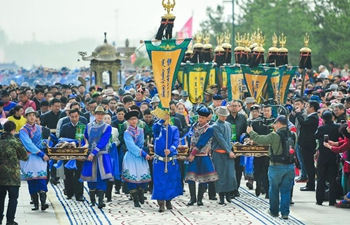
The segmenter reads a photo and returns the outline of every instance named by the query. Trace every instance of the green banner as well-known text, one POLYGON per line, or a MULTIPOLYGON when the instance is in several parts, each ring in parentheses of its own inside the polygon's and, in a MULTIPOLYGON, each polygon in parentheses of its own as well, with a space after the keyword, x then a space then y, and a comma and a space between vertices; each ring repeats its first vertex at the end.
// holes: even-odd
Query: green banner
POLYGON ((204 98, 204 90, 206 90, 209 78, 210 71, 212 67, 212 63, 197 63, 193 64, 191 63, 187 63, 186 65, 184 74, 186 74, 187 78, 187 91, 189 95, 189 100, 193 103, 198 103, 203 102, 204 98))
POLYGON ((265 93, 262 93, 262 92, 264 88, 267 83, 269 76, 272 72, 271 70, 262 68, 261 67, 253 68, 249 68, 248 66, 244 66, 242 67, 244 74, 244 79, 247 86, 248 91, 252 98, 253 96, 256 101, 260 101, 260 96, 265 93))
POLYGON ((244 93, 247 92, 247 88, 245 82, 242 68, 238 67, 235 67, 225 66, 225 68, 227 75, 228 96, 228 101, 236 100, 243 100, 244 96, 244 93))
POLYGON ((184 56, 188 46, 192 38, 188 38, 179 43, 174 39, 165 40, 159 41, 145 41, 145 45, 151 62, 154 74, 154 78, 156 86, 161 103, 162 108, 169 109, 169 103, 171 100, 171 95, 172 89, 177 79, 177 77, 181 64, 181 60, 184 56))

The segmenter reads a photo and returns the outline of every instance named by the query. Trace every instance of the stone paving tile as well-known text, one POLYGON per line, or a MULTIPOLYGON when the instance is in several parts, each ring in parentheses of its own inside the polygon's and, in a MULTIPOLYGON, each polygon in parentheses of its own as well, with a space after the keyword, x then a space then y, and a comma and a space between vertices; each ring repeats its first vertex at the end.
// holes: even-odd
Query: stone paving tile
MULTIPOLYGON (((300 192, 298 189, 304 184, 296 184, 294 191, 294 198, 295 205, 291 206, 291 219, 287 221, 280 218, 272 218, 267 214, 268 204, 267 200, 262 197, 256 198, 253 190, 242 189, 240 198, 235 199, 234 203, 221 206, 214 201, 209 201, 206 194, 203 201, 205 205, 203 207, 193 206, 189 207, 185 205, 189 198, 187 189, 183 196, 176 198, 173 202, 174 209, 161 214, 157 212, 157 206, 156 201, 150 200, 150 195, 146 193, 147 200, 141 209, 135 209, 132 202, 128 200, 125 195, 113 195, 113 202, 107 204, 107 207, 100 211, 97 207, 89 207, 88 194, 85 192, 86 201, 82 203, 74 200, 66 200, 62 193, 62 184, 54 187, 49 184, 49 191, 48 195, 50 202, 50 208, 45 211, 31 211, 30 199, 26 182, 22 182, 20 190, 20 196, 18 200, 18 206, 15 220, 20 224, 44 225, 92 224, 143 224, 147 225, 160 224, 186 224, 199 225, 204 224, 208 225, 221 224, 310 224, 322 225, 340 223, 344 223, 348 218, 349 209, 339 209, 334 207, 328 206, 328 202, 324 202, 322 207, 315 204, 315 192, 300 192)), ((5 224, 7 218, 4 218, 3 224, 5 224)), ((242 180, 242 184, 246 183, 242 180)))

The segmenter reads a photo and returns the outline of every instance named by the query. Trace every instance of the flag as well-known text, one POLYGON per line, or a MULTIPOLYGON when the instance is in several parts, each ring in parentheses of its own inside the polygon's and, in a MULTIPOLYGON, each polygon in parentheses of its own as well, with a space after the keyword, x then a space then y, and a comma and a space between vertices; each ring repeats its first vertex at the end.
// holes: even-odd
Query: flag
POLYGON ((189 39, 184 39, 181 43, 177 44, 175 39, 171 39, 153 42, 149 40, 145 41, 145 46, 151 62, 154 74, 154 78, 156 86, 161 103, 161 107, 165 109, 169 109, 169 104, 171 100, 171 95, 172 89, 177 78, 178 73, 181 64, 181 60, 184 56, 188 46, 192 38, 187 38, 189 39))
POLYGON ((192 28, 193 16, 191 16, 182 28, 178 33, 178 38, 181 39, 188 38, 192 38, 192 28))
POLYGON ((269 76, 272 72, 271 70, 266 70, 263 68, 258 67, 256 68, 250 68, 246 66, 242 67, 244 73, 244 77, 247 88, 251 96, 252 97, 256 100, 258 100, 258 97, 261 96, 263 90, 268 80, 269 76))
POLYGON ((184 73, 187 74, 187 83, 190 84, 187 89, 189 96, 189 100, 193 103, 198 103, 203 102, 204 90, 206 89, 208 81, 210 70, 213 64, 209 63, 203 63, 189 64, 190 63, 186 64, 186 68, 184 73))
POLYGON ((136 55, 134 52, 130 57, 132 65, 133 63, 134 65, 134 63, 136 60, 136 55))
POLYGON ((245 83, 242 69, 239 67, 235 67, 225 66, 226 74, 227 72, 228 92, 228 99, 229 101, 236 100, 243 100, 244 94, 245 91, 246 93, 246 87, 245 83))
POLYGON ((281 104, 285 104, 287 99, 288 93, 289 88, 292 80, 295 74, 297 67, 288 68, 285 66, 284 65, 284 69, 280 69, 280 82, 279 86, 280 96, 280 102, 281 104))

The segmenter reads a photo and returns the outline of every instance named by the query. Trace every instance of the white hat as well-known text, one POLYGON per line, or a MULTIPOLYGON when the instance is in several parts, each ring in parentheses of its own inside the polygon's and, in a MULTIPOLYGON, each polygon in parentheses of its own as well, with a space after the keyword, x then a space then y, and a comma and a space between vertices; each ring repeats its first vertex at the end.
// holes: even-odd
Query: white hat
POLYGON ((178 90, 173 90, 172 93, 174 95, 179 95, 179 94, 178 90))
POLYGON ((36 111, 31 107, 28 107, 25 111, 25 116, 26 116, 31 113, 35 113, 36 115, 36 111))
POLYGON ((217 115, 222 116, 226 116, 230 115, 230 114, 226 106, 221 106, 217 108, 216 113, 217 115))
POLYGON ((150 104, 151 102, 151 104, 154 103, 159 103, 160 101, 159 97, 158 96, 154 96, 151 100, 150 104))
POLYGON ((246 104, 255 103, 255 99, 252 97, 247 97, 245 100, 245 102, 246 104))

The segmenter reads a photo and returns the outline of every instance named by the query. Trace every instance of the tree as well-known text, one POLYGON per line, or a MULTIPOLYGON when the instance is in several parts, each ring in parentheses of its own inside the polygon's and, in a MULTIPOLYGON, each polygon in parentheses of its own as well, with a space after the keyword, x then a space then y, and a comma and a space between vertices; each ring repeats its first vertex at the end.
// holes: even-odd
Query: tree
POLYGON ((312 50, 313 56, 318 54, 319 50, 313 38, 313 34, 320 29, 314 26, 314 18, 307 1, 297 0, 243 0, 239 6, 243 13, 237 20, 240 26, 235 31, 242 33, 251 33, 259 28, 262 31, 266 38, 265 49, 265 53, 268 53, 268 48, 272 46, 272 37, 275 32, 279 37, 283 32, 287 39, 286 47, 289 51, 289 64, 293 65, 297 65, 299 60, 299 51, 303 46, 303 38, 306 32, 310 35, 310 47, 312 50))
POLYGON ((201 31, 202 35, 203 34, 207 32, 211 35, 210 44, 212 44, 214 48, 217 46, 216 36, 221 34, 227 31, 227 30, 231 31, 231 26, 229 20, 230 19, 225 19, 224 14, 224 7, 219 5, 218 5, 215 11, 212 7, 207 7, 206 12, 208 19, 200 23, 201 31))
POLYGON ((314 0, 315 9, 314 13, 315 21, 315 25, 321 28, 316 34, 317 42, 320 48, 320 55, 324 61, 322 64, 325 64, 330 61, 334 61, 336 64, 340 64, 341 66, 350 61, 350 56, 348 52, 350 48, 350 42, 348 41, 350 36, 350 30, 349 26, 350 22, 350 8, 349 10, 350 0, 314 0))

